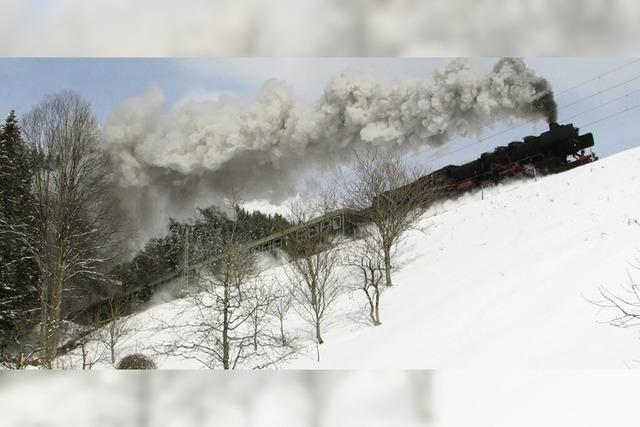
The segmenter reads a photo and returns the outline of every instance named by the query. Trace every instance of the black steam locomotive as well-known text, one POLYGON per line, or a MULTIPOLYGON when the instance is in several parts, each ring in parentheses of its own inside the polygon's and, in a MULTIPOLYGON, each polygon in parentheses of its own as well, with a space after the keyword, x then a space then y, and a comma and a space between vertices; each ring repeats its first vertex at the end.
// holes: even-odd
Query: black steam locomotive
POLYGON ((420 179, 423 184, 432 183, 441 183, 446 189, 448 193, 455 193, 489 184, 496 183, 507 177, 530 176, 541 174, 558 173, 597 160, 596 156, 592 153, 586 154, 585 150, 595 145, 592 133, 579 134, 579 129, 571 124, 562 125, 551 122, 549 130, 537 136, 527 136, 521 141, 514 141, 505 146, 498 146, 491 152, 484 153, 477 159, 461 165, 448 165, 420 179))

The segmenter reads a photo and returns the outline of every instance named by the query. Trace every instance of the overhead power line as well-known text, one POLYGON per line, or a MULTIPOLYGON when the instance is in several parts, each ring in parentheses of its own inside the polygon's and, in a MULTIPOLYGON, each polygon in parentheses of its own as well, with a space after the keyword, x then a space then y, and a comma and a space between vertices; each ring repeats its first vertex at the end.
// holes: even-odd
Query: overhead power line
POLYGON ((640 88, 635 90, 627 93, 591 108, 587 109, 566 118, 566 120, 571 120, 577 117, 582 115, 596 110, 620 100, 620 99, 627 98, 636 93, 640 93, 640 88))
POLYGON ((612 118, 619 115, 635 109, 640 108, 640 104, 636 104, 638 105, 631 106, 612 114, 596 120, 583 125, 581 126, 591 126, 593 125, 612 118))
POLYGON ((616 71, 634 64, 640 62, 640 58, 636 58, 636 59, 629 61, 614 68, 584 81, 575 85, 565 89, 556 93, 559 95, 568 92, 584 85, 600 79, 605 76, 613 73, 616 71))
MULTIPOLYGON (((493 134, 477 139, 471 143, 440 155, 436 153, 428 158, 427 161, 439 160, 461 151, 465 150, 480 143, 496 137, 530 123, 537 121, 537 117, 509 127, 493 134)), ((618 88, 635 81, 640 80, 640 74, 624 81, 607 87, 592 94, 588 95, 570 103, 559 106, 558 108, 568 108, 589 99, 618 88)), ((561 94, 582 86, 630 65, 640 62, 639 58, 616 67, 608 71, 571 87, 557 93, 561 94)), ((639 92, 640 90, 635 90, 615 99, 578 113, 568 118, 568 120, 612 103, 617 100, 627 97, 633 93, 639 92)), ((427 146, 418 150, 411 155, 414 156, 419 154, 430 148, 427 146)), ((605 120, 610 117, 605 118, 582 126, 586 126, 605 120)), ((634 108, 636 107, 623 110, 620 114, 634 108)))
POLYGON ((599 91, 575 101, 565 105, 560 106, 559 108, 568 108, 584 101, 592 98, 601 94, 620 87, 625 85, 629 83, 640 79, 640 75, 637 76, 599 91))

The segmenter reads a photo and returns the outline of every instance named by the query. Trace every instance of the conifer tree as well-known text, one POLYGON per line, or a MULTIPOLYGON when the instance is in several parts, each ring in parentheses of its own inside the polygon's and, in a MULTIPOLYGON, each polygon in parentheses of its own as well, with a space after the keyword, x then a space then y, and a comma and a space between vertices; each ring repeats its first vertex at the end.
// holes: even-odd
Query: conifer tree
POLYGON ((24 324, 37 306, 36 282, 38 274, 36 265, 30 254, 28 246, 20 239, 15 238, 16 233, 33 233, 33 213, 30 209, 33 199, 31 188, 33 171, 31 153, 22 139, 15 112, 11 112, 0 128, 0 346, 16 334, 18 329, 24 330, 24 324))

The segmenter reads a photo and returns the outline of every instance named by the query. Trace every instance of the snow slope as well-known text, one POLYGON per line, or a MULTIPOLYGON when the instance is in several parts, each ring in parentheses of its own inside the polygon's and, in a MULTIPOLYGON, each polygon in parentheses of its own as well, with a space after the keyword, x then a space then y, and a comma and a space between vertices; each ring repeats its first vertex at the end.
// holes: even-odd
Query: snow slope
MULTIPOLYGON (((320 366, 351 368, 455 368, 478 367, 515 368, 624 368, 640 356, 640 345, 636 329, 621 330, 604 323, 613 313, 602 313, 586 299, 597 299, 600 285, 617 291, 629 281, 627 270, 640 245, 640 225, 629 223, 628 218, 640 218, 640 149, 633 149, 562 174, 501 186, 481 199, 477 193, 437 208, 443 212, 424 221, 432 226, 428 234, 414 233, 407 239, 408 250, 402 267, 395 275, 396 288, 384 295, 383 325, 351 331, 343 327, 327 333, 320 366)), ((295 366, 313 367, 315 363, 300 361, 295 366)))
MULTIPOLYGON (((382 296, 382 326, 374 327, 355 320, 357 310, 363 302, 359 294, 345 295, 340 301, 324 335, 320 363, 315 360, 315 348, 310 348, 286 366, 290 368, 488 368, 634 368, 640 355, 638 330, 614 328, 605 322, 614 315, 603 311, 588 301, 597 299, 601 285, 619 293, 629 281, 630 264, 639 249, 640 225, 629 221, 640 216, 640 147, 561 174, 506 184, 435 206, 422 220, 427 232, 411 232, 404 243, 405 253, 398 261, 394 279, 395 285, 382 296)), ((156 306, 136 316, 133 320, 154 331, 142 331, 128 338, 121 349, 122 354, 143 349, 164 338, 157 319, 169 320, 183 303, 176 301, 156 306)), ((163 368, 197 367, 190 361, 169 360, 160 363, 163 368)), ((296 328, 302 325, 292 318, 289 325, 296 328)))

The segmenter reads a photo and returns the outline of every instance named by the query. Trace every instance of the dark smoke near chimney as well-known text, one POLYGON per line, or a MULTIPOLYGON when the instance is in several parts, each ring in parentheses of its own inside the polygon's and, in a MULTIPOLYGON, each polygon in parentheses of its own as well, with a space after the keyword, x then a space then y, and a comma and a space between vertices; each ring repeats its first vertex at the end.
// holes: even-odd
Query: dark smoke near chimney
POLYGON ((538 89, 542 94, 546 89, 547 93, 541 97, 532 104, 534 111, 539 111, 546 119, 548 124, 557 122, 557 105, 554 98, 554 95, 550 88, 548 88, 548 82, 545 81, 541 82, 538 89))
POLYGON ((150 228, 149 224, 163 224, 164 218, 192 213, 194 203, 215 203, 217 194, 239 188, 248 199, 259 199, 277 203, 293 195, 307 179, 349 160, 356 152, 373 149, 384 152, 404 153, 426 146, 439 147, 457 136, 475 136, 500 121, 514 122, 540 118, 554 123, 556 119, 556 106, 549 81, 535 74, 521 59, 503 58, 496 63, 491 71, 476 69, 470 60, 452 60, 420 80, 396 81, 389 85, 372 71, 365 69, 350 69, 330 81, 317 102, 309 104, 298 98, 286 82, 271 80, 265 83, 254 100, 227 97, 218 101, 190 101, 167 113, 162 111, 164 96, 159 88, 152 88, 143 95, 124 101, 108 119, 105 131, 129 203, 137 214, 143 227, 150 228))
MULTIPOLYGON (((553 123, 557 122, 557 105, 554 98, 554 94, 550 84, 547 80, 541 77, 532 77, 531 82, 532 87, 537 96, 531 103, 531 114, 535 117, 540 115, 546 119, 547 123, 553 123)), ((511 58, 503 58, 496 63, 493 69, 495 73, 507 64, 515 70, 517 74, 525 73, 527 69, 523 61, 519 59, 511 58)))

